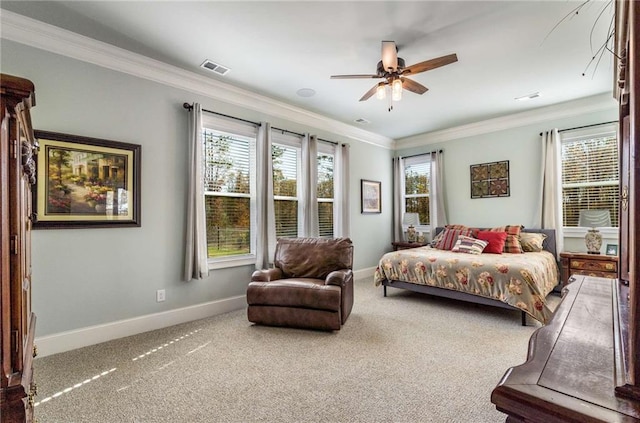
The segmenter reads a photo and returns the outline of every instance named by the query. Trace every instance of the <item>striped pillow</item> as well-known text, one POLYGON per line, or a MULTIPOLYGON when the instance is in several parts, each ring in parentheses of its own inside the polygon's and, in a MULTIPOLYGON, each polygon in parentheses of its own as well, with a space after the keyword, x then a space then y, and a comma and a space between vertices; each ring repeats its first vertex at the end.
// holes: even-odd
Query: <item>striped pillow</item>
POLYGON ((488 244, 489 242, 478 239, 462 235, 459 235, 456 243, 451 251, 478 255, 482 253, 484 249, 488 244))
POLYGON ((524 227, 520 225, 507 225, 505 226, 489 229, 489 231, 496 232, 506 232, 507 236, 503 252, 508 253, 512 253, 519 254, 524 253, 519 238, 521 229, 524 227))
POLYGON ((440 234, 442 235, 434 246, 435 248, 443 250, 451 250, 455 244, 457 240, 460 235, 468 236, 472 236, 472 230, 468 229, 446 229, 440 234))

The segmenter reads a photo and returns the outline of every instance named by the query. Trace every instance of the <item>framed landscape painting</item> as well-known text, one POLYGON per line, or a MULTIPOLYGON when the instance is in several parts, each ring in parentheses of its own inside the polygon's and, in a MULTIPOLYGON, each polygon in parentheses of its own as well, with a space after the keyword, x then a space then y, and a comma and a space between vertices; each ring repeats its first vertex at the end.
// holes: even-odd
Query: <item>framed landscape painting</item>
POLYGON ((381 182, 377 181, 363 180, 361 182, 361 213, 365 214, 368 213, 381 213, 381 182))
POLYGON ((39 147, 37 162, 37 185, 34 191, 34 208, 37 216, 32 226, 45 229, 140 226, 140 179, 141 145, 42 131, 34 131, 39 147))

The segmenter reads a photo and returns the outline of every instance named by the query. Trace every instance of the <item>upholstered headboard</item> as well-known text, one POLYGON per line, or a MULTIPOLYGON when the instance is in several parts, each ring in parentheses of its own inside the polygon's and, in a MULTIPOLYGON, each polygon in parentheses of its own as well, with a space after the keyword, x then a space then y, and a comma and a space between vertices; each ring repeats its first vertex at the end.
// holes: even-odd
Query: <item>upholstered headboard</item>
MULTIPOLYGON (((544 229, 530 228, 526 228, 521 230, 521 232, 534 233, 542 233, 547 236, 543 242, 543 247, 545 250, 551 252, 557 259, 556 242, 556 234, 555 229, 544 229)), ((435 231, 435 235, 439 234, 444 228, 442 227, 437 227, 435 231)), ((480 229, 486 229, 484 228, 477 228, 480 229)))

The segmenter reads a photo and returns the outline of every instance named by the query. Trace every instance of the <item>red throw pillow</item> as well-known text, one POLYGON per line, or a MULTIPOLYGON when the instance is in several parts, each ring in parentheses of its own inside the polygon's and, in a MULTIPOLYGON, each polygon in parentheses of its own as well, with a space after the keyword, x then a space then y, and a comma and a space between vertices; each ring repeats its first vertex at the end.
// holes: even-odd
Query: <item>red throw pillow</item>
POLYGON ((505 244, 507 237, 507 232, 478 231, 476 235, 477 239, 483 240, 488 242, 488 245, 484 248, 483 252, 485 253, 502 254, 505 244))

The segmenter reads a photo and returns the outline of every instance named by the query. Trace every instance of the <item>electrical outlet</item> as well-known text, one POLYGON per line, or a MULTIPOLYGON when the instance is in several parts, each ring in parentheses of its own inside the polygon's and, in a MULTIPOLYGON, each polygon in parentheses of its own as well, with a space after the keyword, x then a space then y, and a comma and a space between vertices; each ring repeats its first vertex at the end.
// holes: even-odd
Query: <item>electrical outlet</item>
POLYGON ((157 290, 156 295, 156 301, 159 302, 164 302, 165 300, 165 290, 163 289, 161 290, 157 290))

